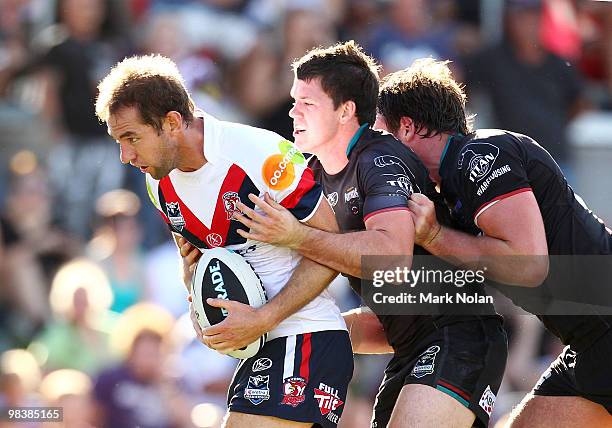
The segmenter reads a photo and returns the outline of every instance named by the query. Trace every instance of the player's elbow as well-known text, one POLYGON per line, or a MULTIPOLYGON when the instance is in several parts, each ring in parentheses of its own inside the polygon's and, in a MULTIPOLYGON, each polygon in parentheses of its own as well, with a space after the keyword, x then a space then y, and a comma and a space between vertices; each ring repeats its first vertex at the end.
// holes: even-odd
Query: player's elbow
POLYGON ((549 261, 547 256, 528 256, 524 262, 524 267, 522 273, 521 285, 531 288, 538 287, 544 282, 548 275, 549 271, 549 261))

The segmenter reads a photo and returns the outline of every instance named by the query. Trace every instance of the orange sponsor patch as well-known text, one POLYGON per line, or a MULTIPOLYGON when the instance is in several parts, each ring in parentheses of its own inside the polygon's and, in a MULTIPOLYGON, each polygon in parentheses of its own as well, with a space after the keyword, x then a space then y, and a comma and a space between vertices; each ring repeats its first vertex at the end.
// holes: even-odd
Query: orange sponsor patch
POLYGON ((305 160, 303 156, 295 146, 288 141, 284 140, 279 144, 280 154, 275 154, 268 157, 265 161, 262 168, 262 174, 264 179, 271 189, 276 190, 283 190, 289 187, 295 179, 295 168, 294 164, 302 164, 305 160))
POLYGON ((295 169, 292 163, 285 160, 283 154, 276 154, 267 158, 262 169, 263 176, 272 190, 282 190, 288 188, 295 178, 295 169))

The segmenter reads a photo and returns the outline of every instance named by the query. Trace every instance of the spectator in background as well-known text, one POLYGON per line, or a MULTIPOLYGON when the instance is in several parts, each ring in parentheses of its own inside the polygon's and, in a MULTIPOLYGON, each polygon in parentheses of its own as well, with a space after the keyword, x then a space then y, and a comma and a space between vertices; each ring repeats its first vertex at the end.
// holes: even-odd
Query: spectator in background
POLYGON ((437 2, 422 0, 393 0, 388 6, 387 19, 374 27, 370 34, 364 42, 367 50, 382 63, 384 74, 399 70, 408 66, 417 58, 430 57, 441 59, 455 59, 456 53, 456 43, 458 32, 458 26, 452 21, 440 18, 434 14, 433 8, 437 2))
POLYGON ((589 82, 589 95, 594 104, 601 109, 612 112, 612 4, 605 2, 594 2, 580 2, 580 12, 582 28, 584 39, 583 54, 580 60, 580 68, 589 82))
POLYGON ((540 40, 540 26, 542 7, 542 0, 506 0, 504 37, 501 43, 487 48, 464 60, 464 75, 468 91, 473 92, 480 88, 485 90, 490 99, 495 120, 491 127, 507 129, 526 134, 543 144, 568 175, 568 149, 565 134, 565 128, 571 118, 584 108, 581 77, 574 67, 568 65, 565 60, 545 50, 540 40))
POLYGON ((47 28, 37 35, 30 51, 39 52, 30 57, 22 64, 13 64, 13 77, 42 71, 49 86, 46 102, 48 106, 42 113, 44 117, 57 121, 61 144, 50 149, 49 170, 53 191, 55 214, 63 228, 81 237, 89 237, 91 230, 90 219, 92 215, 94 199, 106 191, 122 186, 123 170, 112 161, 116 154, 116 149, 109 145, 105 127, 97 121, 92 105, 95 99, 97 82, 116 60, 129 52, 130 41, 115 28, 121 21, 111 8, 121 4, 110 0, 57 0, 57 24, 47 28), (113 37, 121 41, 120 45, 113 37))
POLYGON ((1 275, 0 280, 0 293, 2 304, 0 329, 5 330, 1 336, 8 340, 7 346, 26 346, 50 315, 48 300, 51 279, 60 265, 78 253, 78 244, 51 224, 52 201, 45 172, 36 166, 36 160, 20 161, 20 156, 15 156, 13 164, 14 170, 9 178, 8 193, 0 218, 1 245, 4 249, 4 256, 0 262, 1 275))
POLYGON ((193 95, 195 102, 211 114, 222 116, 228 120, 239 120, 243 118, 229 92, 223 90, 224 83, 222 69, 224 65, 223 56, 209 45, 194 42, 189 39, 189 33, 185 27, 184 21, 186 13, 179 11, 164 10, 150 14, 144 22, 144 33, 140 45, 140 50, 146 54, 159 54, 173 59, 184 78, 186 86, 193 95))
POLYGON ((112 296, 108 281, 102 270, 92 262, 81 259, 70 262, 60 269, 54 279, 50 295, 50 301, 54 316, 31 346, 32 351, 37 355, 44 368, 48 370, 67 368, 79 370, 89 374, 94 374, 102 367, 107 366, 111 358, 108 340, 108 334, 112 322, 107 311, 111 302, 112 296))
POLYGON ((62 422, 44 423, 45 428, 94 428, 96 424, 93 401, 91 397, 92 383, 89 376, 77 370, 66 369, 62 369, 51 372, 44 377, 39 388, 42 397, 45 401, 45 406, 61 407, 62 411, 62 422))
POLYGON ((262 34, 255 48, 245 59, 237 77, 237 89, 236 94, 246 112, 253 118, 257 126, 274 131, 286 138, 291 139, 293 134, 293 123, 288 113, 294 103, 289 94, 293 80, 290 65, 294 59, 300 57, 307 51, 316 46, 332 44, 336 37, 335 31, 330 22, 320 9, 321 5, 315 2, 310 6, 300 1, 294 6, 287 5, 287 12, 281 25, 282 34, 262 34), (279 38, 283 41, 279 47, 275 43, 279 38))
POLYGON ((119 320, 114 334, 127 348, 126 356, 119 364, 99 374, 95 382, 94 395, 98 405, 100 417, 100 427, 128 427, 155 428, 190 427, 190 403, 173 379, 168 378, 166 371, 168 335, 173 324, 169 316, 152 305, 134 306, 124 314, 123 319, 119 320))
MULTIPOLYGON (((41 375, 40 368, 33 355, 27 351, 20 349, 13 349, 3 353, 0 357, 0 410, 4 416, 7 408, 38 406, 43 405, 36 395, 36 391, 39 386, 41 379, 41 375)), ((34 423, 16 423, 3 418, 0 421, 0 428, 33 428, 39 426, 34 423)))
POLYGON ((127 190, 117 189, 104 194, 96 201, 95 209, 99 224, 89 247, 90 256, 100 265, 109 280, 113 296, 113 300, 110 310, 119 313, 143 299, 145 288, 144 256, 141 249, 142 237, 142 230, 137 217, 140 210, 140 202, 137 195, 127 190))

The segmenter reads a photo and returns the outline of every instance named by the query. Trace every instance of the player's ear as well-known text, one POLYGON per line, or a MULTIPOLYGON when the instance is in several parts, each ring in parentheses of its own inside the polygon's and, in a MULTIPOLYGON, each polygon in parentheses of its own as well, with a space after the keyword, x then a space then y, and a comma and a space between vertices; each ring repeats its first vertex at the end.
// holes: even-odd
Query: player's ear
POLYGON ((171 133, 182 128, 183 119, 181 114, 176 111, 171 111, 166 114, 164 121, 164 125, 171 133))
POLYGON ((340 106, 341 112, 340 120, 342 124, 346 124, 347 123, 353 118, 356 116, 356 106, 355 102, 351 100, 344 103, 340 106))
POLYGON ((400 140, 407 141, 411 140, 414 136, 415 132, 415 128, 413 120, 410 117, 404 116, 401 117, 398 131, 398 137, 400 140))

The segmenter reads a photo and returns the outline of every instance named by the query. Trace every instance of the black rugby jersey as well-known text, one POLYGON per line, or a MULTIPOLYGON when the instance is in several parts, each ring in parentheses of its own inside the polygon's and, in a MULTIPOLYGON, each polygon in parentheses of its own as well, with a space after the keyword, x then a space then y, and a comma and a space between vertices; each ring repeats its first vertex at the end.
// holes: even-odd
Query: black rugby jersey
MULTIPOLYGON (((313 157, 310 163, 316 180, 321 183, 328 200, 333 208, 341 232, 363 231, 368 217, 381 212, 395 210, 407 210, 408 201, 411 194, 416 192, 425 194, 434 201, 438 218, 441 223, 449 225, 450 219, 448 209, 430 177, 426 168, 412 151, 398 141, 390 134, 364 127, 355 135, 348 148, 348 163, 341 172, 331 175, 326 173, 318 160, 313 157)), ((412 345, 437 328, 455 322, 473 319, 477 316, 456 316, 444 315, 434 316, 412 315, 377 315, 384 327, 389 342, 396 352, 410 351, 412 345)), ((361 295, 361 279, 346 275, 350 284, 357 293, 361 295)), ((415 245, 414 254, 426 255, 430 254, 422 248, 415 245)), ((495 314, 491 305, 487 309, 486 314, 495 314)))
MULTIPOLYGON (((612 237, 603 224, 573 192, 560 169, 549 153, 528 136, 501 130, 484 129, 465 136, 456 136, 448 143, 440 164, 441 191, 450 208, 454 219, 461 224, 461 228, 478 232, 477 217, 497 201, 519 193, 532 190, 542 213, 549 255, 612 255, 612 237)), ((498 285, 499 289, 511 298, 518 305, 540 317, 546 326, 566 344, 584 340, 589 336, 597 335, 609 328, 612 323, 610 316, 571 316, 542 314, 542 309, 554 304, 556 295, 553 271, 540 287, 532 288, 498 285)), ((576 301, 589 296, 580 296, 582 284, 575 284, 576 301)))

